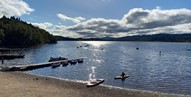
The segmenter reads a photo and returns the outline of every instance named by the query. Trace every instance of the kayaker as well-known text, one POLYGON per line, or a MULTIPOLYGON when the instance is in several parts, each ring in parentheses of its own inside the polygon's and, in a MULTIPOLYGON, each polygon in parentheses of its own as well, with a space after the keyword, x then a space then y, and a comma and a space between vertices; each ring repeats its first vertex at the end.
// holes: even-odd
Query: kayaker
POLYGON ((123 71, 121 74, 122 77, 125 77, 126 75, 123 71))

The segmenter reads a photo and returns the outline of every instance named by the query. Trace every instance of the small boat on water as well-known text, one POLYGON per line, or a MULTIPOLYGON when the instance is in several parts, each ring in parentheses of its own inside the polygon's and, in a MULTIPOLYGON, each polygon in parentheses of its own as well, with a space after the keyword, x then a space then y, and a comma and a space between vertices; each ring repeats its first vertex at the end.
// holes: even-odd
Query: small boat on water
POLYGON ((94 79, 96 80, 91 80, 87 83, 87 87, 93 87, 98 85, 104 82, 104 79, 94 79))
POLYGON ((130 76, 127 75, 123 76, 117 76, 113 78, 115 79, 122 79, 123 80, 129 77, 130 76))
POLYGON ((89 44, 88 44, 83 47, 89 47, 89 44))
POLYGON ((65 61, 61 63, 63 67, 68 65, 68 63, 69 65, 68 60, 65 61))
POLYGON ((79 61, 75 60, 69 60, 68 63, 72 64, 70 65, 74 65, 79 61))
POLYGON ((56 64, 51 64, 52 68, 55 68, 60 66, 60 63, 54 63, 56 64))
POLYGON ((49 60, 49 62, 57 61, 64 60, 68 60, 68 58, 63 57, 59 57, 53 58, 52 56, 49 60))
POLYGON ((83 63, 83 58, 79 59, 77 59, 78 64, 79 63, 83 63))

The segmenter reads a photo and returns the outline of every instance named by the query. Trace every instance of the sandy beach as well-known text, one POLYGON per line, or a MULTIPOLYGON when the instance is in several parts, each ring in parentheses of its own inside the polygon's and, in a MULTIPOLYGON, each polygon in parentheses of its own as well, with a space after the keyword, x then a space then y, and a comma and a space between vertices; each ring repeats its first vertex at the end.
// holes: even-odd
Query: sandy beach
POLYGON ((84 83, 80 83, 68 81, 52 78, 33 75, 21 72, 0 72, 0 97, 191 97, 191 96, 181 95, 170 94, 153 92, 141 91, 138 90, 124 89, 111 88, 103 86, 98 86, 89 88, 88 89, 84 83))

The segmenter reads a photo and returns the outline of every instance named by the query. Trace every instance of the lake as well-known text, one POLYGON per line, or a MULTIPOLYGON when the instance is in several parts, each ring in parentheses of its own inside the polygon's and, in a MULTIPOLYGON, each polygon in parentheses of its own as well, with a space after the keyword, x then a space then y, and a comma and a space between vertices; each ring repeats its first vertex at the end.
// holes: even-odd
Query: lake
POLYGON ((74 58, 85 57, 83 64, 70 65, 63 67, 53 68, 49 67, 28 71, 29 73, 60 78, 71 80, 80 81, 86 81, 92 78, 101 78, 105 79, 104 85, 116 86, 119 87, 126 88, 143 90, 156 91, 170 93, 183 94, 187 94, 191 95, 191 48, 191 43, 181 43, 159 42, 126 42, 104 41, 60 41, 56 44, 52 44, 35 47, 29 48, 25 48, 23 51, 26 57, 23 59, 17 59, 13 60, 5 61, 6 64, 26 64, 46 62, 52 57, 56 57, 61 56, 70 58, 74 58), (130 77, 124 80, 114 80, 114 77, 121 74, 122 71, 126 72, 130 77))

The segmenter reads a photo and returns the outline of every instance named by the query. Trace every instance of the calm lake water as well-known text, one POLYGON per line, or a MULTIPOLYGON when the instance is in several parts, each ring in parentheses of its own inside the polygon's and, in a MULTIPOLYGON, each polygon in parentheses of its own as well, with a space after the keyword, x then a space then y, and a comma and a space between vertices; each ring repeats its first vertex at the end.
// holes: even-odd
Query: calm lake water
POLYGON ((93 77, 98 78, 104 78, 105 82, 102 84, 125 88, 156 91, 172 93, 183 94, 187 94, 191 95, 191 48, 191 43, 179 43, 157 42, 124 42, 90 41, 61 41, 56 44, 46 45, 31 48, 23 49, 26 56, 24 59, 17 59, 4 62, 7 64, 19 64, 47 62, 50 57, 55 57, 62 56, 70 58, 74 58, 85 57, 84 64, 69 65, 65 67, 61 67, 55 68, 48 67, 35 70, 28 72, 31 73, 46 76, 56 77, 65 79, 74 80, 86 81, 93 77), (126 72, 130 77, 124 81, 120 80, 114 80, 114 77, 120 74, 122 71, 126 72), (81 48, 76 48, 79 46, 84 46, 81 48), (89 47, 83 47, 87 45, 88 43, 89 47), (160 55, 159 51, 163 52, 160 55), (137 46, 139 49, 137 50, 137 46))

